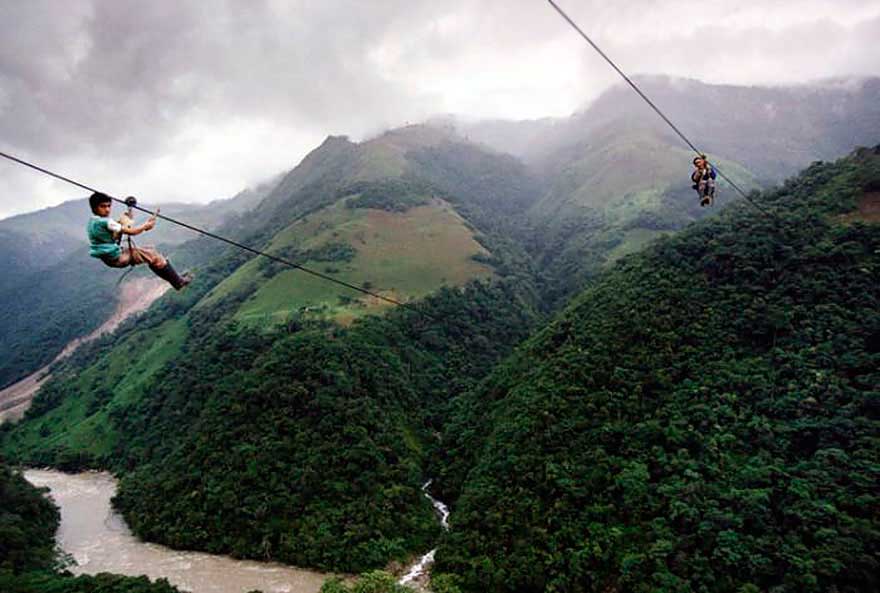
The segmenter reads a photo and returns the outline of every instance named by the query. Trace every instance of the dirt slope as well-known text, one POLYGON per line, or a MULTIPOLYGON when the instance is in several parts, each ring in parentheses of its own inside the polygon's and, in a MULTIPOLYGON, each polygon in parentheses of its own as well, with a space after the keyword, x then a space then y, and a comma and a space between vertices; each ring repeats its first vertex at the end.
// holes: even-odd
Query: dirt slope
POLYGON ((6 420, 15 421, 22 417, 42 384, 50 378, 48 371, 51 365, 68 356, 81 345, 113 331, 130 316, 144 311, 166 292, 170 285, 154 277, 129 279, 120 289, 120 301, 112 315, 98 329, 87 335, 71 341, 53 361, 22 380, 0 391, 0 424, 6 420))

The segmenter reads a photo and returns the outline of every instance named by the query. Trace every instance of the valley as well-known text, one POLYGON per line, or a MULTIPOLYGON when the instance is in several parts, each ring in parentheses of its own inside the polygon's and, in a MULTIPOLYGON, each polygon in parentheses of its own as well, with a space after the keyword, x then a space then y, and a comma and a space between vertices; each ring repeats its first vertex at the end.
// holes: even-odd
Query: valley
MULTIPOLYGON (((173 242, 171 258, 196 270, 196 284, 167 296, 137 277, 116 311, 145 311, 136 324, 122 322, 52 363, 52 377, 29 375, 50 349, 10 313, 4 338, 19 354, 7 361, 7 377, 29 376, 6 392, 11 411, 35 390, 33 404, 20 420, 0 424, 0 449, 5 465, 113 472, 119 479, 112 505, 136 538, 175 550, 278 563, 297 574, 397 574, 413 560, 436 558, 429 582, 436 592, 649 591, 870 590, 876 583, 872 553, 878 548, 872 466, 877 459, 875 405, 880 237, 875 216, 880 157, 877 147, 855 148, 838 128, 862 120, 859 137, 876 136, 873 80, 852 91, 742 88, 652 78, 651 92, 671 102, 705 97, 719 165, 773 216, 765 216, 720 182, 717 206, 701 209, 688 180, 691 156, 647 118, 632 117, 617 87, 582 112, 560 120, 471 124, 452 121, 407 125, 358 142, 331 136, 234 215, 212 219, 216 233, 409 304, 427 314, 387 305, 204 237, 173 242), (743 122, 715 117, 735 108, 757 114, 769 137, 807 120, 791 147, 774 143, 765 152, 745 150, 743 122), (835 119, 832 140, 823 104, 846 95, 861 110, 835 119), (422 489, 431 477, 431 496, 450 504, 449 531, 437 524, 436 503, 422 489), (793 93, 806 103, 793 114, 758 107, 789 101, 793 93)), ((51 333, 62 313, 32 326, 51 333)), ((35 295, 47 280, 33 276, 35 295)))

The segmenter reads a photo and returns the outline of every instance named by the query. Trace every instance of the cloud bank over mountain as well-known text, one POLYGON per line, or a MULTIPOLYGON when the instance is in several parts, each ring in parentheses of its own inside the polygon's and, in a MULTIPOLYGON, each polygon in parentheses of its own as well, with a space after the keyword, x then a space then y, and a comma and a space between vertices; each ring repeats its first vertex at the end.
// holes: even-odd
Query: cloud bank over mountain
MULTIPOLYGON (((12 152, 117 194, 133 193, 150 202, 173 200, 203 201, 226 196, 296 163, 327 134, 350 134, 357 140, 387 128, 448 111, 475 117, 528 118, 571 113, 616 82, 615 75, 544 2, 488 0, 354 2, 338 0, 323 2, 240 1, 202 2, 76 0, 62 4, 43 0, 0 5, 0 150, 12 152)), ((640 1, 611 7, 601 2, 560 4, 629 72, 666 74, 740 84, 790 84, 828 77, 880 75, 880 7, 868 0, 785 2, 776 3, 707 1, 700 4, 640 1)), ((3 163, 0 188, 0 217, 58 203, 82 192, 3 163)))

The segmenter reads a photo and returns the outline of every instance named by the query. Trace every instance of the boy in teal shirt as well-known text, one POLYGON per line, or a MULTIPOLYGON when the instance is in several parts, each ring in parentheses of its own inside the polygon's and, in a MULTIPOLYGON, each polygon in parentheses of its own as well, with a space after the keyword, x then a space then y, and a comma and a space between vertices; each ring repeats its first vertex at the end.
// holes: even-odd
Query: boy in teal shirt
POLYGON ((99 259, 109 267, 122 268, 132 265, 148 264, 153 273, 165 280, 178 291, 192 281, 189 275, 180 276, 165 257, 152 247, 120 247, 119 241, 123 235, 134 236, 150 230, 155 227, 156 221, 155 215, 139 226, 134 226, 128 221, 124 224, 110 218, 112 199, 105 194, 96 192, 89 197, 89 204, 93 214, 87 225, 87 233, 91 244, 90 255, 99 259))

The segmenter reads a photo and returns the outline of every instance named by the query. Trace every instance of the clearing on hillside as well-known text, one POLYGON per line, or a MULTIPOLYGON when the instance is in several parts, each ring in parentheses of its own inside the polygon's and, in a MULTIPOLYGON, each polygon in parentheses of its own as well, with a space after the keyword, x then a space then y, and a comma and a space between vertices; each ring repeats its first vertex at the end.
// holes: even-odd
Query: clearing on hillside
POLYGON ((865 193, 859 201, 856 211, 839 217, 845 223, 859 222, 874 223, 880 223, 880 191, 870 191, 865 193))
MULTIPOLYGON (((446 201, 431 197, 426 204, 410 208, 403 213, 370 208, 351 208, 344 200, 297 221, 276 235, 268 246, 268 251, 338 279, 403 302, 421 298, 443 286, 461 286, 473 279, 492 277, 491 267, 474 259, 491 255, 476 239, 464 221, 446 201)), ((360 316, 390 306, 387 302, 358 293, 263 258, 257 258, 244 265, 209 294, 203 304, 209 304, 237 294, 247 294, 234 317, 246 323, 283 323, 291 314, 306 313, 347 323, 360 316)))

